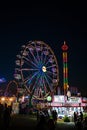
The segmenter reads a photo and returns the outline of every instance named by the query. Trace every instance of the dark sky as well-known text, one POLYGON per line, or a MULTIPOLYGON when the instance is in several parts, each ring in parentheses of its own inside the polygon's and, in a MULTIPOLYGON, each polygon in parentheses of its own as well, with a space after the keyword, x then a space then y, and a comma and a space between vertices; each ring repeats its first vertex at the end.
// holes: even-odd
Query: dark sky
POLYGON ((86 80, 87 82, 87 59, 86 55, 87 45, 87 22, 86 18, 87 16, 87 12, 86 3, 84 3, 84 1, 77 3, 75 3, 71 1, 67 3, 62 1, 61 2, 61 3, 31 3, 12 3, 14 4, 8 3, 2 4, 0 8, 0 75, 4 77, 8 80, 12 80, 14 72, 15 66, 16 55, 19 53, 21 46, 31 40, 39 40, 43 41, 49 45, 52 49, 53 50, 58 61, 59 69, 59 73, 60 79, 59 84, 61 87, 62 83, 62 52, 61 47, 65 39, 66 42, 69 47, 68 54, 69 79, 69 85, 71 86, 75 86, 82 89, 86 89, 87 85, 86 80))

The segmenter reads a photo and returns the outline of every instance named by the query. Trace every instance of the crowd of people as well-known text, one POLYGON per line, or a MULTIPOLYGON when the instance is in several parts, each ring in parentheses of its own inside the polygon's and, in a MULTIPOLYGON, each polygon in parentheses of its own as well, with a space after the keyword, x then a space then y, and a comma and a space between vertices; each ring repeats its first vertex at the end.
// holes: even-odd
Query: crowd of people
MULTIPOLYGON (((52 110, 51 113, 51 117, 47 109, 42 109, 44 110, 40 109, 42 110, 37 110, 37 124, 36 129, 41 130, 47 130, 45 129, 50 130, 55 130, 56 128, 57 117, 58 117, 56 110, 52 110)), ((0 103, 0 119, 2 120, 3 124, 3 129, 7 130, 9 127, 11 118, 12 108, 12 107, 7 105, 6 102, 4 105, 0 103)), ((83 116, 83 112, 80 111, 80 113, 76 112, 74 112, 74 121, 76 130, 87 130, 87 117, 84 118, 83 116)))
POLYGON ((37 113, 37 121, 38 121, 36 129, 41 130, 55 130, 56 126, 57 117, 57 113, 56 110, 52 110, 51 115, 52 115, 50 119, 50 116, 48 112, 48 110, 38 110, 37 113))
POLYGON ((77 130, 87 130, 87 117, 83 118, 83 112, 80 111, 80 113, 76 112, 74 112, 74 120, 75 126, 77 130))

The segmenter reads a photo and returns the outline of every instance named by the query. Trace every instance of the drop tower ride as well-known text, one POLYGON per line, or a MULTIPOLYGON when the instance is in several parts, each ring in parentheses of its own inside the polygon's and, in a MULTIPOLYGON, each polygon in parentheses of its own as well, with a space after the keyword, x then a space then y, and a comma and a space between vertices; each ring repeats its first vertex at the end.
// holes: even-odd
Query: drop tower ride
POLYGON ((63 61, 63 83, 64 95, 67 95, 68 85, 68 69, 67 60, 68 62, 67 58, 67 54, 68 46, 64 40, 64 43, 61 48, 62 48, 63 53, 62 51, 63 61))

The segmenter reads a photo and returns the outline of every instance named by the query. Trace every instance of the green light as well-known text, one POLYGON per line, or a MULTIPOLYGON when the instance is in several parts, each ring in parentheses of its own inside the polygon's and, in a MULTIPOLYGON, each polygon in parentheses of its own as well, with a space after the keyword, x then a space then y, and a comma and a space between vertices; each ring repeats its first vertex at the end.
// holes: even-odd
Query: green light
POLYGON ((47 98, 47 101, 51 101, 52 99, 51 95, 50 97, 49 95, 47 98))

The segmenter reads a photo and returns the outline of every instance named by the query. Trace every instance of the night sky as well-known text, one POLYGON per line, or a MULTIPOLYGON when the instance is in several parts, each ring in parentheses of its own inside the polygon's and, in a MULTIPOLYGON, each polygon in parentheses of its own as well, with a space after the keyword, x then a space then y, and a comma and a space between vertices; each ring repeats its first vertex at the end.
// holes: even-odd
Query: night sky
POLYGON ((33 40, 39 40, 43 41, 49 45, 52 49, 53 50, 58 61, 59 71, 59 76, 60 80, 59 82, 59 86, 62 86, 62 80, 63 76, 62 71, 62 53, 61 46, 63 45, 64 39, 69 47, 68 54, 68 59, 69 75, 68 80, 69 78, 69 85, 71 86, 75 86, 81 89, 81 90, 85 90, 87 86, 87 58, 86 54, 87 46, 87 19, 86 21, 87 12, 86 3, 81 3, 79 0, 79 3, 74 3, 70 1, 70 2, 66 3, 62 1, 60 2, 62 3, 54 3, 56 4, 50 3, 28 3, 24 4, 24 3, 20 4, 16 3, 12 5, 11 2, 9 5, 8 3, 4 5, 4 2, 1 6, 0 11, 0 76, 6 78, 8 82, 9 81, 14 79, 13 74, 14 74, 15 66, 16 55, 19 53, 21 46, 27 43, 28 41, 33 40))

